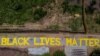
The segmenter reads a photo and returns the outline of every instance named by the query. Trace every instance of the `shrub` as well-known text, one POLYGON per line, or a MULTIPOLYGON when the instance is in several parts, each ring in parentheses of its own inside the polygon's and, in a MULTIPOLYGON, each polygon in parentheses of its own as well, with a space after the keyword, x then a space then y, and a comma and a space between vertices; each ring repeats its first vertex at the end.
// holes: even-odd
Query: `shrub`
POLYGON ((82 10, 81 6, 75 5, 70 5, 65 8, 62 9, 66 11, 64 12, 72 13, 70 14, 75 13, 81 13, 82 11, 82 10))
POLYGON ((64 52, 65 51, 63 51, 58 50, 54 52, 53 55, 54 56, 66 56, 64 52))
POLYGON ((100 16, 98 16, 95 21, 96 21, 96 23, 100 25, 100 16))
POLYGON ((92 56, 100 56, 100 49, 96 49, 89 55, 92 56))
POLYGON ((92 7, 94 6, 89 6, 85 9, 86 11, 86 13, 91 14, 93 14, 96 9, 97 8, 92 7))
POLYGON ((39 8, 35 9, 35 10, 33 14, 34 16, 34 20, 37 21, 44 17, 47 13, 48 12, 42 9, 44 8, 39 8))
POLYGON ((63 13, 64 13, 68 10, 66 9, 68 6, 69 1, 68 0, 64 0, 63 4, 62 2, 63 13))
POLYGON ((50 56, 50 53, 46 53, 41 56, 50 56))
MULTIPOLYGON (((39 20, 44 17, 47 13, 44 9, 43 11, 43 8, 37 8, 33 13, 33 5, 36 4, 36 6, 39 5, 43 5, 48 4, 46 3, 50 0, 2 0, 2 2, 0 2, 0 24, 6 23, 9 24, 23 24, 28 21, 32 21, 34 18, 35 21, 39 20)), ((36 8, 35 6, 34 9, 36 8)))
POLYGON ((49 0, 33 0, 33 5, 38 6, 42 6, 48 3, 49 0))
POLYGON ((21 4, 13 4, 15 5, 11 8, 16 11, 17 11, 22 9, 23 8, 21 4))
POLYGON ((52 30, 59 30, 60 26, 57 24, 52 24, 54 25, 50 25, 48 28, 52 30))
POLYGON ((0 17, 0 24, 1 26, 4 22, 0 17))
POLYGON ((78 31, 79 29, 82 25, 82 20, 81 22, 80 18, 76 18, 78 19, 74 19, 70 22, 69 27, 70 27, 72 31, 78 31))
POLYGON ((96 2, 96 0, 92 0, 91 2, 90 0, 90 4, 86 9, 86 13, 91 14, 93 14, 96 9, 94 6, 95 6, 96 2))
POLYGON ((72 14, 73 13, 81 13, 82 11, 82 6, 78 5, 69 5, 69 1, 67 0, 65 0, 62 5, 63 11, 63 13, 67 12, 72 14))
POLYGON ((21 10, 20 11, 20 12, 24 10, 25 11, 27 9, 32 7, 33 5, 32 4, 32 0, 7 0, 9 1, 4 0, 6 1, 4 2, 6 7, 8 8, 6 9, 11 9, 17 11, 21 10))
POLYGON ((9 24, 23 24, 28 21, 33 19, 33 9, 32 8, 33 6, 32 1, 34 0, 2 0, 2 2, 0 2, 0 24, 6 23, 9 24))

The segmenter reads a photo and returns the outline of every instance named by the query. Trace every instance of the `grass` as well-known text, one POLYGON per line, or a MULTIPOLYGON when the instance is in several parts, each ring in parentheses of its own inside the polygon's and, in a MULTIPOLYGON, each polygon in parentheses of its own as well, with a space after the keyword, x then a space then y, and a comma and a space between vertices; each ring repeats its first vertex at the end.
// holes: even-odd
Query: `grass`
POLYGON ((29 21, 42 19, 46 14, 47 12, 40 8, 38 9, 37 10, 36 7, 33 8, 34 3, 36 5, 34 6, 43 5, 47 4, 48 0, 0 0, 1 1, 0 4, 0 25, 4 24, 2 23, 11 24, 16 24, 20 25, 25 23, 29 21), (35 11, 32 9, 36 9, 35 11))

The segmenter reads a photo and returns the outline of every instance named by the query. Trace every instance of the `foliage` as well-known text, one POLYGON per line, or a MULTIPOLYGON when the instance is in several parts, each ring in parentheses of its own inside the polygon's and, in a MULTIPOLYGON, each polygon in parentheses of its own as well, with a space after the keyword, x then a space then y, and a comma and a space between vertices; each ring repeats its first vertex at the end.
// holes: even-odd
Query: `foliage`
POLYGON ((50 56, 50 53, 46 53, 41 56, 50 56))
POLYGON ((89 55, 92 56, 100 56, 100 49, 96 49, 89 55))
POLYGON ((100 16, 98 16, 95 21, 96 21, 96 23, 100 25, 100 16))
POLYGON ((69 0, 64 0, 63 5, 62 3, 63 13, 67 12, 72 14, 73 13, 81 13, 82 11, 82 6, 78 5, 69 5, 69 0))
POLYGON ((99 14, 94 17, 94 15, 87 15, 86 20, 87 28, 89 33, 100 33, 99 29, 100 30, 99 18, 99 14))
POLYGON ((95 6, 96 2, 96 0, 93 0, 89 3, 91 4, 87 7, 86 8, 86 13, 91 14, 93 14, 96 9, 94 6, 95 6))
POLYGON ((77 5, 70 5, 72 6, 68 6, 67 12, 68 11, 71 13, 81 13, 82 11, 82 10, 81 6, 77 5))
POLYGON ((64 0, 63 4, 62 2, 63 13, 64 13, 68 10, 66 9, 68 6, 69 1, 68 0, 64 0))
POLYGON ((38 6, 43 6, 49 2, 49 0, 33 0, 33 5, 38 6))
POLYGON ((54 56, 66 56, 64 52, 65 51, 63 51, 58 50, 54 52, 53 55, 54 56))
POLYGON ((3 23, 10 24, 23 24, 28 21, 30 21, 34 19, 37 20, 43 17, 46 13, 47 12, 42 9, 36 9, 34 13, 32 12, 35 10, 32 10, 36 8, 34 7, 33 9, 33 5, 36 3, 37 6, 39 4, 40 5, 45 3, 46 4, 48 0, 0 0, 0 22, 1 26, 3 23))
POLYGON ((44 17, 47 13, 48 12, 42 9, 44 8, 37 8, 36 10, 35 8, 34 14, 33 12, 34 18, 35 21, 39 20, 44 17))
POLYGON ((52 30, 59 30, 60 26, 57 24, 52 24, 54 25, 50 25, 48 28, 52 30))
POLYGON ((82 25, 82 20, 79 18, 75 18, 77 19, 72 19, 74 20, 70 21, 69 27, 70 27, 72 31, 78 31, 79 29, 82 25))

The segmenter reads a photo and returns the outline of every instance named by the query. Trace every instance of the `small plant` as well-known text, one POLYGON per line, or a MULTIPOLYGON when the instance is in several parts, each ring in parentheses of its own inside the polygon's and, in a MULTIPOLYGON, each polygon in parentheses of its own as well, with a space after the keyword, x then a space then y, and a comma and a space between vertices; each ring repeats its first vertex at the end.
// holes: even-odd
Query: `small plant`
POLYGON ((92 56, 100 56, 100 49, 96 49, 89 55, 92 56))
POLYGON ((66 56, 64 52, 65 51, 58 50, 54 52, 53 55, 54 56, 66 56))
POLYGON ((35 22, 36 21, 40 20, 42 18, 47 14, 47 11, 43 10, 43 8, 39 8, 35 9, 35 10, 33 14, 35 22))

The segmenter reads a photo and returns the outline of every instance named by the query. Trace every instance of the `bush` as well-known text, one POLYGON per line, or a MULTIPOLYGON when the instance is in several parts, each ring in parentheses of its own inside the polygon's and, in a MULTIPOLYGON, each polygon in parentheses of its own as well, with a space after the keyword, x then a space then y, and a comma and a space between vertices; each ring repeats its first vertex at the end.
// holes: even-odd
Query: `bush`
POLYGON ((67 7, 66 10, 68 12, 72 14, 72 13, 76 14, 74 13, 81 13, 82 11, 82 10, 81 6, 77 5, 71 5, 67 7))
POLYGON ((64 13, 68 10, 66 9, 68 6, 69 1, 68 0, 64 0, 63 4, 62 2, 63 13, 64 13))
POLYGON ((50 25, 48 28, 48 29, 55 30, 59 30, 60 26, 57 24, 52 24, 54 25, 50 25))
POLYGON ((4 23, 2 19, 0 17, 0 25, 2 25, 4 23))
POLYGON ((94 6, 95 6, 96 2, 96 0, 92 0, 90 3, 90 4, 86 9, 86 13, 91 14, 93 14, 96 9, 94 6))
POLYGON ((90 55, 91 56, 100 56, 100 49, 97 49, 93 51, 90 55))
POLYGON ((0 24, 4 23, 11 24, 23 24, 27 21, 32 19, 33 16, 32 11, 33 11, 32 8, 33 4, 32 6, 32 0, 2 0, 4 1, 0 2, 0 21, 1 19, 0 24), (4 20, 1 20, 2 19, 4 20))
POLYGON ((81 18, 76 18, 78 19, 74 19, 70 22, 69 27, 70 27, 72 31, 78 31, 79 29, 82 25, 82 20, 79 19, 81 18))
POLYGON ((53 56, 66 56, 64 52, 65 51, 61 51, 59 50, 55 52, 54 51, 53 56))
POLYGON ((96 21, 96 23, 100 25, 100 16, 98 16, 95 21, 96 21))
POLYGON ((27 9, 32 7, 33 6, 32 1, 33 0, 10 0, 6 1, 6 0, 4 2, 6 7, 9 9, 15 10, 16 11, 20 11, 18 10, 23 11, 24 10, 25 11, 27 9))
POLYGON ((46 53, 41 56, 50 56, 50 53, 46 53))
POLYGON ((67 0, 65 0, 62 5, 63 11, 63 13, 67 12, 72 14, 73 13, 81 13, 82 11, 82 6, 78 5, 69 5, 69 1, 67 0))
POLYGON ((96 9, 96 8, 93 7, 93 6, 89 6, 85 9, 87 14, 93 14, 96 9))
MULTIPOLYGON (((47 12, 42 9, 43 8, 39 8, 34 11, 34 14, 33 11, 33 5, 36 3, 38 5, 46 4, 48 1, 49 0, 2 0, 2 2, 0 2, 0 24, 6 23, 9 24, 23 24, 28 21, 32 21, 34 18, 34 20, 38 20, 45 16, 47 12)), ((35 10, 35 7, 34 8, 35 10)))
POLYGON ((38 6, 43 6, 49 2, 49 0, 33 0, 33 5, 38 6))
POLYGON ((35 9, 33 16, 34 14, 34 20, 37 21, 44 17, 47 13, 48 12, 42 9, 44 8, 39 8, 35 9))

